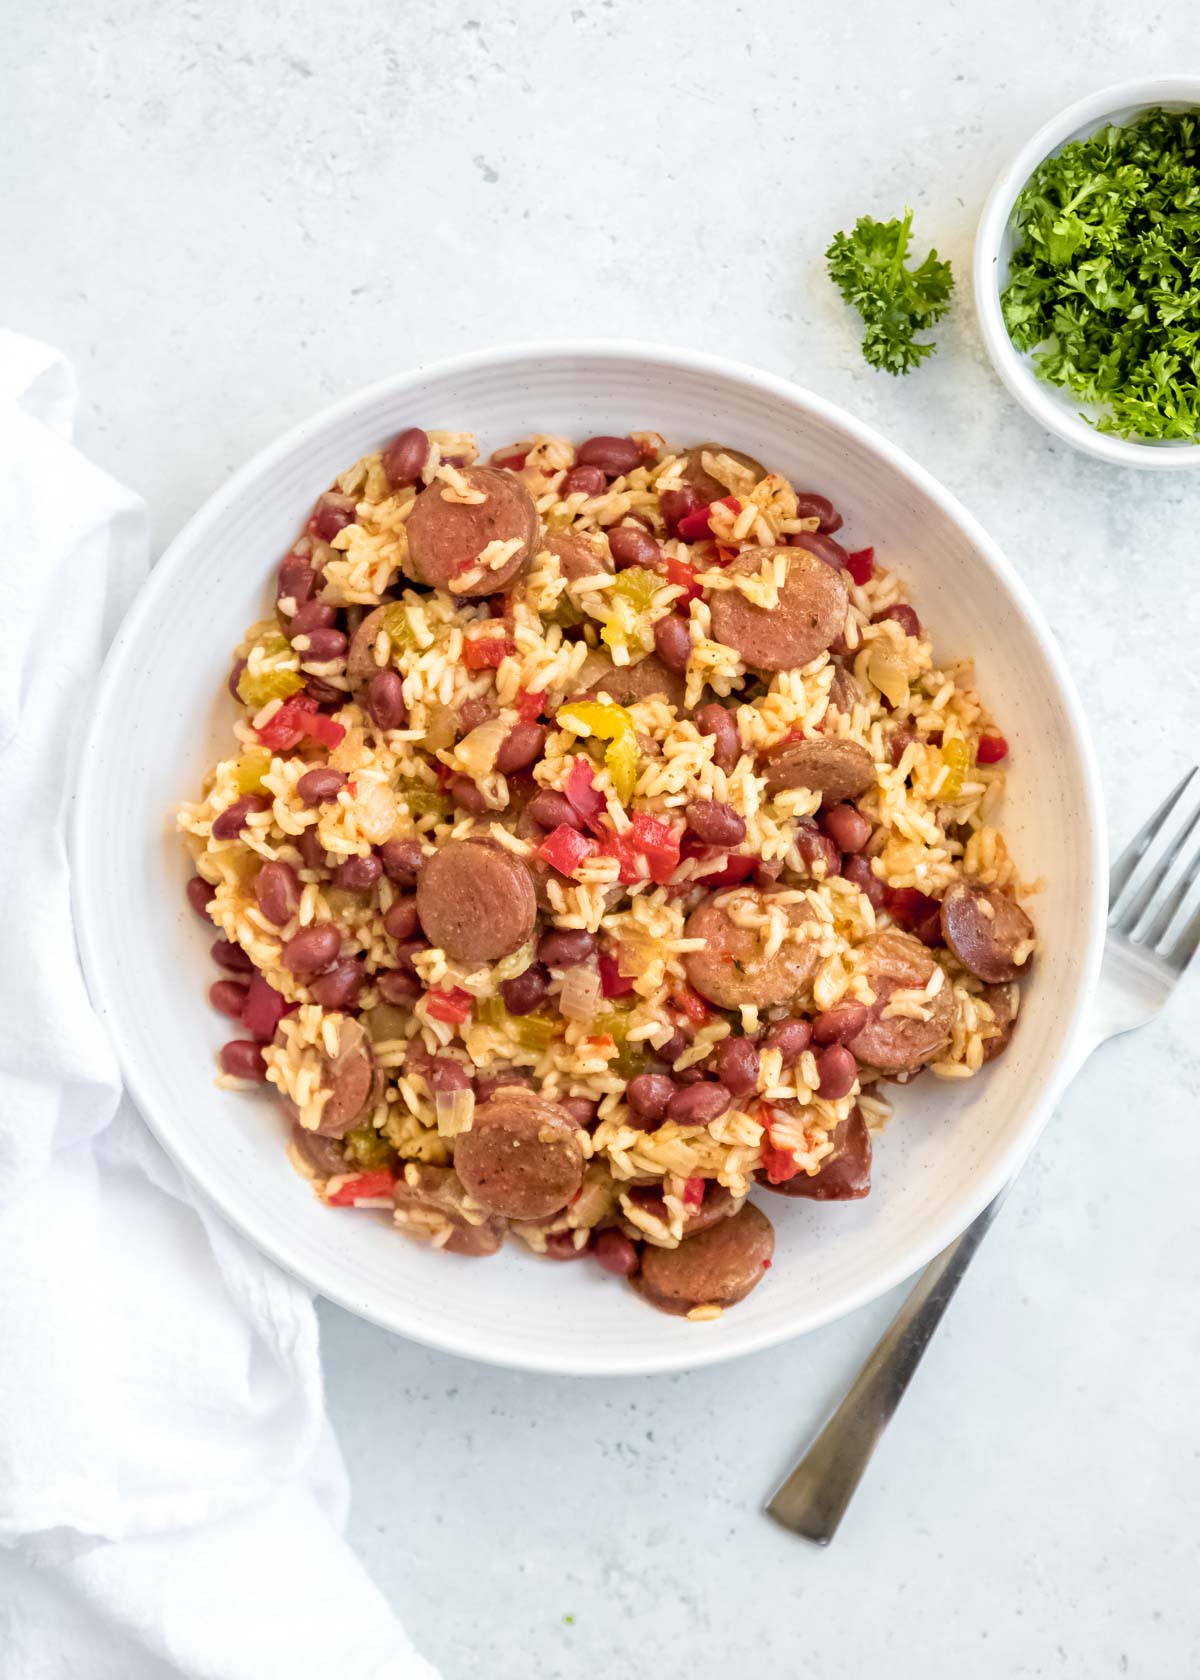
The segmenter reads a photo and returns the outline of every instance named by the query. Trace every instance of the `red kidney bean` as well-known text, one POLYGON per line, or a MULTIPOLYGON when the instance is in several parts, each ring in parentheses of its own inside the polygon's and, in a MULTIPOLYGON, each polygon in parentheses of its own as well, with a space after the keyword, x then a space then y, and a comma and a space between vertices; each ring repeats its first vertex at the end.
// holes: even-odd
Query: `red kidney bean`
POLYGON ((872 827, 871 822, 851 805, 843 803, 832 806, 823 813, 820 819, 820 825, 823 831, 843 853, 857 853, 865 846, 871 835, 872 827))
POLYGON ((702 1126, 717 1118, 729 1108, 732 1094, 724 1085, 718 1082, 706 1080, 686 1088, 677 1090, 668 1104, 668 1118, 683 1126, 702 1126))
POLYGON ((460 773, 450 777, 446 785, 446 791, 456 804, 472 814, 481 814, 488 809, 487 802, 483 794, 474 782, 467 776, 460 773))
POLYGON ((555 1102, 581 1129, 587 1130, 595 1122, 598 1109, 598 1102, 589 1099, 578 1097, 558 1097, 555 1102))
POLYGON ((414 839, 386 840, 379 846, 378 851, 385 873, 390 880, 402 886, 414 886, 424 858, 420 842, 414 839))
POLYGON ((669 1036, 653 1053, 659 1059, 671 1067, 684 1053, 691 1043, 689 1036, 681 1027, 676 1027, 669 1036))
POLYGON ((340 931, 330 923, 320 923, 303 928, 283 945, 281 956, 282 963, 300 979, 314 977, 330 966, 337 957, 341 946, 340 931))
POLYGON ((644 1122, 660 1123, 665 1117, 670 1103, 676 1092, 675 1081, 663 1074, 646 1073, 636 1076, 629 1084, 626 1091, 626 1099, 635 1125, 644 1122))
POLYGON ((299 608, 286 627, 289 640, 300 634, 308 634, 314 630, 334 628, 338 619, 336 608, 322 601, 312 600, 299 608))
POLYGON ((334 874, 334 883, 339 887, 354 893, 365 893, 370 891, 382 876, 382 863, 374 853, 348 857, 339 865, 334 874))
POLYGON ((243 704, 237 685, 246 668, 247 660, 240 657, 232 666, 227 682, 228 691, 233 699, 239 704, 243 704))
POLYGON ((844 859, 841 874, 863 892, 876 911, 883 909, 887 896, 887 888, 884 882, 875 875, 867 858, 857 855, 844 859))
POLYGON ((546 737, 546 727, 533 722, 522 721, 515 724, 501 744, 495 760, 495 769, 505 775, 511 775, 532 765, 542 754, 546 737))
POLYGON ((387 446, 382 454, 382 466, 391 488, 397 489, 413 485, 418 481, 429 457, 430 449, 428 436, 420 427, 410 427, 399 433, 387 446))
POLYGON ((708 1069, 698 1064, 692 1064, 679 1071, 673 1071, 672 1076, 675 1083, 680 1086, 688 1086, 699 1083, 708 1077, 708 1069))
POLYGON ((212 822, 211 831, 213 839, 224 840, 238 838, 250 815, 267 810, 270 803, 269 799, 256 795, 246 795, 235 801, 223 810, 212 822))
POLYGON ((380 669, 369 679, 366 692, 366 709, 375 726, 382 730, 391 730, 406 727, 408 716, 403 694, 403 681, 399 673, 391 669, 380 669))
POLYGON ((530 1013, 545 997, 549 984, 549 972, 539 963, 534 963, 521 974, 502 983, 500 989, 505 1007, 510 1014, 520 1016, 530 1013))
POLYGON ((431 1092, 451 1092, 471 1089, 471 1077, 464 1067, 454 1058, 449 1056, 436 1056, 420 1062, 419 1069, 431 1092))
POLYGON ((851 1051, 842 1044, 834 1044, 821 1051, 817 1058, 817 1070, 819 1079, 818 1096, 835 1102, 849 1094, 857 1077, 857 1063, 851 1051))
POLYGON ((815 492, 797 492, 797 517, 802 518, 816 517, 821 521, 817 529, 824 534, 831 534, 842 528, 843 518, 827 498, 815 492))
POLYGON ((327 868, 325 851, 318 834, 317 825, 313 824, 302 831, 295 841, 305 867, 314 872, 326 873, 327 868))
POLYGON ((609 1273, 618 1277, 627 1278, 637 1269, 639 1257, 638 1250, 633 1241, 622 1232, 610 1228, 599 1233, 594 1239, 593 1252, 598 1263, 609 1273))
POLYGON ((240 1079, 258 1082, 266 1082, 266 1066, 260 1045, 252 1040, 234 1040, 225 1044, 219 1052, 220 1065, 224 1074, 240 1079))
POLYGON ((588 1252, 588 1241, 576 1247, 575 1232, 568 1230, 547 1235, 544 1257, 550 1260, 566 1262, 585 1258, 588 1252))
POLYGON ((476 1079, 476 1093, 477 1101, 480 1105, 489 1100, 501 1089, 515 1088, 533 1090, 535 1086, 533 1079, 513 1069, 500 1072, 476 1079))
MULTIPOLYGON (((325 664, 345 656, 348 644, 346 635, 341 630, 326 628, 312 630, 306 633, 307 646, 302 649, 296 648, 301 654, 302 663, 314 663, 325 664)), ((294 645, 296 639, 293 635, 294 645)))
POLYGON ((215 896, 215 887, 197 875, 190 878, 185 888, 188 903, 197 914, 207 918, 207 907, 215 896))
POLYGON ((396 962, 401 968, 415 973, 415 959, 418 954, 431 948, 429 940, 420 935, 398 943, 396 949, 396 962))
POLYGON ((858 1000, 846 999, 816 1017, 812 1024, 812 1039, 816 1045, 846 1044, 858 1034, 866 1023, 869 1013, 867 1006, 858 1000))
POLYGON ((574 493, 583 492, 589 497, 595 497, 604 493, 607 481, 604 473, 598 465, 579 465, 572 468, 566 473, 559 490, 560 497, 565 498, 574 493))
POLYGON ((673 537, 677 535, 680 522, 700 505, 697 495, 690 487, 684 487, 678 490, 663 491, 660 495, 660 508, 669 534, 673 537))
POLYGON ((414 973, 399 969, 379 971, 374 977, 375 983, 381 997, 384 1001, 395 1006, 411 1005, 421 996, 423 988, 419 979, 414 973))
POLYGON ((585 441, 577 450, 577 462, 581 465, 597 466, 610 478, 621 476, 633 470, 642 460, 642 450, 630 436, 598 436, 585 441))
POLYGON ((314 1001, 327 1011, 348 1009, 356 1002, 364 980, 364 973, 361 961, 351 958, 347 958, 339 961, 311 983, 310 988, 314 1001))
POLYGON ((777 882, 785 865, 785 859, 759 859, 756 864, 753 874, 754 883, 759 886, 769 888, 777 882))
POLYGON ((222 938, 214 942, 210 948, 210 954, 214 962, 220 967, 232 973, 247 973, 252 971, 254 966, 252 960, 239 944, 222 938))
POLYGON ((654 569, 661 557, 660 545, 642 528, 634 525, 610 527, 607 532, 610 551, 617 571, 631 567, 654 569))
POLYGON ((344 773, 331 767, 318 767, 307 772, 300 777, 296 785, 296 793, 304 806, 313 808, 336 799, 347 780, 344 773))
POLYGON ((344 692, 321 678, 311 674, 306 674, 304 691, 314 699, 320 707, 339 707, 345 704, 348 697, 344 692))
POLYGON ((844 568, 848 559, 847 551, 831 537, 818 532, 792 533, 787 540, 790 545, 803 547, 836 570, 844 568))
POLYGON ((914 608, 906 603, 898 603, 874 615, 872 622, 877 623, 890 619, 899 623, 906 637, 920 638, 922 631, 920 619, 914 608))
POLYGON ((901 723, 893 726, 889 732, 887 741, 888 755, 893 767, 898 765, 908 745, 917 738, 917 732, 912 726, 901 723))
POLYGON ((715 1059, 716 1072, 722 1085, 734 1096, 746 1095, 756 1089, 759 1070, 759 1052, 755 1044, 745 1037, 735 1038, 731 1037, 722 1041, 718 1048, 715 1059))
POLYGON ((330 492, 322 496, 317 503, 310 521, 311 532, 323 542, 330 543, 337 534, 348 525, 355 522, 355 505, 352 497, 330 492))
POLYGON ((818 865, 824 865, 824 879, 839 873, 841 856, 837 845, 814 826, 805 823, 797 825, 795 836, 796 847, 807 868, 815 875, 818 871, 818 865))
POLYGON ((740 844, 746 837, 746 825, 744 819, 729 805, 722 801, 699 800, 691 802, 686 809, 686 828, 706 845, 730 849, 740 844))
POLYGON ((562 825, 579 830, 583 825, 582 819, 563 794, 555 790, 541 789, 529 802, 526 808, 528 816, 548 831, 562 825))
POLYGON ((460 735, 465 735, 490 720, 494 715, 493 709, 487 700, 481 697, 469 697, 460 706, 458 714, 458 726, 460 735))
POLYGON ((538 946, 538 957, 540 962, 550 968, 563 969, 577 966, 589 960, 595 952, 596 942, 593 934, 581 929, 556 929, 548 930, 542 937, 538 946))
POLYGON ((219 1012, 234 1019, 240 1019, 249 989, 248 983, 232 980, 221 980, 213 983, 209 989, 209 1000, 213 1008, 219 1012))
POLYGON ((406 941, 418 933, 420 927, 415 897, 406 896, 397 899, 389 908, 385 914, 383 920, 385 930, 389 936, 399 941, 406 941))
POLYGON ((287 862, 272 860, 262 864, 254 883, 255 898, 262 913, 274 926, 282 926, 290 919, 299 905, 301 888, 297 873, 287 862))
POLYGON ((316 571, 306 558, 289 553, 281 563, 278 576, 277 599, 289 599, 299 607, 311 599, 316 587, 317 577, 316 571))
POLYGON ((766 1034, 765 1048, 780 1050, 783 1069, 793 1068, 811 1043, 812 1029, 808 1021, 797 1019, 787 1019, 770 1024, 766 1034))
POLYGON ((653 627, 655 647, 659 657, 669 670, 681 673, 686 670, 690 656, 692 644, 689 622, 675 614, 656 620, 653 627))
POLYGON ((736 722, 729 712, 717 702, 708 702, 695 712, 693 720, 700 734, 714 737, 714 763, 722 770, 728 773, 736 766, 741 752, 740 738, 736 722))

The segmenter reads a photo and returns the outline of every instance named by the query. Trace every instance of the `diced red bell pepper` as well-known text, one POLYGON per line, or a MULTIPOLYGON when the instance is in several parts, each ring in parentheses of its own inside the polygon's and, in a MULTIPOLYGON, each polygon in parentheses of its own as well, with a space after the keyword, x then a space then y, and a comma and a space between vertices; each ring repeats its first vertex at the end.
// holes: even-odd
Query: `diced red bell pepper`
POLYGON ((706 873, 696 878, 707 888, 719 887, 737 884, 749 878, 759 866, 761 860, 757 857, 734 853, 728 856, 723 868, 711 873, 706 873))
POLYGON ((976 759, 978 764, 989 765, 1002 761, 1008 754, 1009 749, 1006 737, 998 735, 981 735, 977 746, 976 759))
POLYGON ((547 697, 546 691, 523 691, 518 694, 516 708, 519 718, 525 722, 533 722, 539 719, 544 709, 547 697))
POLYGON ((508 456, 497 458, 494 463, 497 467, 507 469, 514 472, 522 471, 526 463, 528 452, 519 452, 508 456))
POLYGON ((709 1020, 711 1012, 709 1004, 690 987, 684 987, 673 994, 674 1000, 686 1017, 695 1025, 703 1025, 709 1020))
POLYGON ((345 727, 319 711, 312 715, 305 727, 305 732, 308 737, 317 741, 331 751, 341 744, 345 736, 345 727))
POLYGON ((667 885, 679 863, 681 838, 679 830, 643 812, 633 814, 630 837, 636 849, 647 858, 651 879, 660 885, 667 885))
POLYGON ((261 728, 256 732, 261 743, 272 751, 288 751, 298 745, 305 736, 315 739, 330 749, 339 745, 346 735, 344 727, 318 711, 318 702, 310 695, 301 693, 285 700, 261 728))
POLYGON ((330 1206, 352 1206, 361 1201, 391 1195, 394 1182, 393 1174, 386 1169, 374 1169, 346 1179, 326 1200, 330 1206))
POLYGON ((770 1125, 775 1115, 770 1105, 764 1102, 758 1105, 757 1116, 766 1133, 761 1152, 763 1167, 771 1184, 783 1183, 797 1175, 799 1169, 792 1150, 776 1146, 771 1139, 770 1125))
POLYGON ((845 567, 857 585, 865 585, 874 574, 874 549, 870 546, 863 549, 847 553, 845 567))
POLYGON ((686 606, 688 602, 701 596, 703 590, 697 580, 695 569, 685 561, 675 556, 666 557, 665 564, 668 582, 684 590, 685 594, 679 605, 686 606))
POLYGON ((693 1213, 699 1210, 704 1199, 705 1182, 702 1177, 689 1177, 685 1182, 680 1200, 686 1208, 693 1213))
POLYGON ((472 1011, 473 997, 463 989, 455 987, 448 990, 432 989, 427 994, 428 999, 427 1008, 430 1015, 439 1020, 459 1025, 466 1020, 472 1011))
POLYGON ((588 762, 583 757, 576 757, 562 790, 568 801, 588 828, 595 832, 601 815, 606 809, 605 797, 594 785, 588 762))
POLYGON ((585 859, 597 852, 597 842, 563 823, 550 832, 537 850, 537 855, 563 875, 572 877, 585 859))
POLYGON ((618 959, 614 953, 601 952, 598 958, 598 965, 602 994, 606 997, 620 997, 628 994, 634 990, 634 978, 620 974, 618 959))
POLYGON ((687 542, 693 542, 705 539, 711 535, 710 517, 711 513, 711 504, 705 504, 685 514, 677 523, 677 534, 680 539, 687 542))
POLYGON ((463 660, 468 669, 477 670, 498 667, 504 658, 515 652, 515 642, 506 637, 487 636, 464 640, 463 647, 463 660))
POLYGON ((240 1018, 243 1025, 250 1034, 261 1043, 271 1042, 281 1019, 298 1008, 297 1004, 289 1004, 282 994, 270 985, 259 971, 255 971, 251 978, 240 1018))
POLYGON ((940 909, 938 901, 914 888, 894 888, 887 891, 886 907, 893 920, 901 927, 913 933, 926 945, 932 947, 941 944, 940 909))

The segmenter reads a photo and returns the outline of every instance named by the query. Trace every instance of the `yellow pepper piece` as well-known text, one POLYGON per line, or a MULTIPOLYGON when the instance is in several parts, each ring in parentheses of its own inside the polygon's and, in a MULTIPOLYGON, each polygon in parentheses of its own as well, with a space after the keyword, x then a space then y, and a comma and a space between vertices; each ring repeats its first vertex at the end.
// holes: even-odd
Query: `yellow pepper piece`
POLYGON ((630 713, 620 705, 584 701, 561 707, 556 714, 556 721, 566 727, 582 729, 610 743, 605 753, 605 762, 618 798, 623 805, 628 805, 632 799, 637 779, 639 756, 636 734, 630 713))
POLYGON ((634 566, 622 571, 616 581, 606 593, 612 596, 620 596, 626 599, 636 612, 647 612, 655 594, 667 585, 668 580, 658 573, 646 568, 634 566))
POLYGON ((276 669, 252 674, 247 668, 239 677, 237 687, 238 696, 251 710, 255 712, 270 700, 276 698, 284 699, 304 688, 304 678, 296 671, 276 669))
POLYGON ((971 755, 970 749, 966 741, 960 738, 950 738, 944 742, 940 750, 943 763, 947 768, 947 774, 941 785, 938 797, 949 800, 958 797, 962 790, 966 772, 970 765, 971 755))
POLYGON ((250 748, 237 761, 235 772, 235 780, 239 793, 246 794, 258 792, 262 786, 262 779, 270 770, 272 755, 267 748, 250 748))

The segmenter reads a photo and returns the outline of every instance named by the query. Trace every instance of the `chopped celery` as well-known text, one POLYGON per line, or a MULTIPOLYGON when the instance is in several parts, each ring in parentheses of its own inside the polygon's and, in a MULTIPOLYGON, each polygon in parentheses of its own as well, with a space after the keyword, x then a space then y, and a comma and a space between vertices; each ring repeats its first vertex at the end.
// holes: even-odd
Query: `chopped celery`
POLYGON ((435 788, 415 778, 401 778, 397 789, 414 817, 434 814, 440 818, 447 816, 451 807, 451 801, 435 788))
POLYGON ((272 755, 267 748, 249 748, 237 761, 235 771, 235 780, 239 793, 248 794, 260 791, 263 778, 270 770, 272 755))
POLYGON ((396 1159, 396 1152, 373 1126, 349 1129, 343 1140, 349 1162, 364 1170, 376 1170, 389 1165, 396 1159))
POLYGON ((298 671, 279 669, 270 669, 252 673, 247 667, 238 678, 237 687, 238 696, 247 707, 255 712, 273 698, 285 699, 304 687, 304 679, 298 671))

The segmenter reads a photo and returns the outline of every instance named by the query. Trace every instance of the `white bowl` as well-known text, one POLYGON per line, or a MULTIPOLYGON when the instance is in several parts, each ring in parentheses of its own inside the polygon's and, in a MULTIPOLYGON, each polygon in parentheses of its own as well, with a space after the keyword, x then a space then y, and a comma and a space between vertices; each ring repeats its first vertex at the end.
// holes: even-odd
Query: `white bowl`
POLYGON ((1003 320, 1000 298, 1006 284, 1015 240, 1010 216, 1017 197, 1040 163, 1072 141, 1087 138, 1109 124, 1124 125, 1149 108, 1200 109, 1200 77, 1145 78, 1111 86, 1073 104, 1041 126, 1000 175, 984 204, 974 247, 973 280, 977 313, 984 341, 994 367, 1011 394, 1035 419, 1072 446, 1109 463, 1153 470, 1186 470, 1200 467, 1200 446, 1183 441, 1136 441, 1097 431, 1080 413, 1084 405, 1070 393, 1036 377, 1031 354, 1015 349, 1003 320))
POLYGON ((1098 778, 1079 703, 1052 635, 1007 560, 956 500, 899 450, 834 406, 776 377, 709 356, 651 346, 586 342, 515 347, 470 355, 393 378, 346 398, 270 447, 206 503, 158 564, 113 646, 97 699, 76 796, 73 848, 78 934, 93 996, 113 1036, 133 1095, 154 1131, 202 1191, 264 1251, 333 1300, 380 1325, 452 1352, 518 1367, 582 1374, 647 1372, 700 1365, 771 1345, 855 1309, 913 1272, 959 1232, 1019 1166, 1065 1084, 1102 947, 1104 850, 1098 778), (940 656, 975 654, 983 687, 1014 750, 1005 824, 1026 878, 1045 877, 1036 915, 1043 944, 1011 1051, 978 1080, 946 1086, 931 1078, 898 1093, 898 1115, 878 1144, 875 1190, 863 1203, 825 1206, 762 1194, 779 1236, 774 1268, 754 1294, 716 1323, 695 1324, 659 1315, 593 1265, 541 1264, 512 1245, 494 1260, 473 1261, 432 1253, 402 1239, 382 1216, 324 1209, 284 1159, 284 1120, 273 1101, 215 1090, 213 1053, 227 1034, 206 1001, 212 933, 185 905, 186 858, 171 813, 230 742, 229 651, 269 598, 269 580, 318 493, 342 467, 413 422, 475 430, 487 451, 537 428, 581 437, 650 426, 683 443, 716 435, 834 498, 856 545, 873 543, 883 563, 908 573, 940 656))

